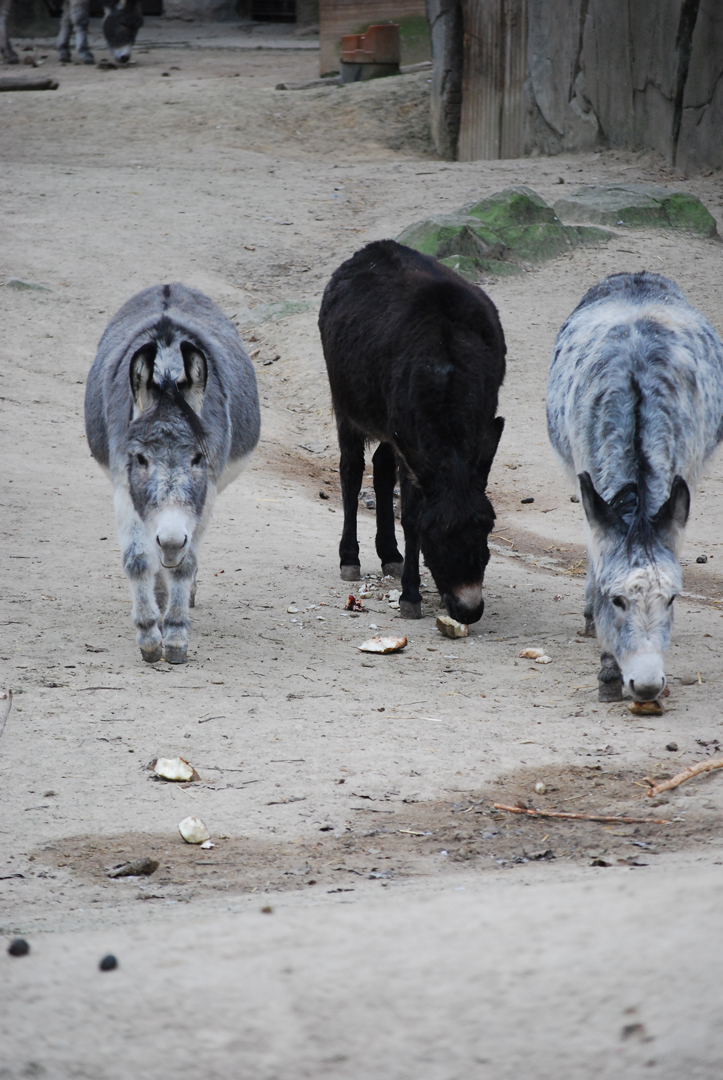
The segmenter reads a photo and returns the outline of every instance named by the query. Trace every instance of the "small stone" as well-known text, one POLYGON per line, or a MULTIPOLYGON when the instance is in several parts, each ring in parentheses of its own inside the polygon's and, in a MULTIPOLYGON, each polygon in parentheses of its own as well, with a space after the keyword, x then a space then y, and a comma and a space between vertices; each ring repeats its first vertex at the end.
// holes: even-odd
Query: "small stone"
POLYGON ((530 504, 534 503, 534 497, 525 497, 520 500, 521 504, 530 504))
POLYGON ((535 792, 540 795, 544 795, 547 789, 545 783, 541 781, 535 782, 535 792))
POLYGON ((665 749, 670 752, 676 752, 679 748, 677 742, 673 741, 667 743, 665 749))
POLYGON ((116 969, 118 966, 118 960, 114 955, 109 954, 102 958, 99 964, 99 969, 102 971, 110 971, 116 969))
POLYGON ((699 555, 696 559, 696 563, 701 564, 705 564, 708 560, 708 556, 706 555, 699 555))
POLYGON ((20 957, 29 954, 30 950, 30 946, 26 940, 21 938, 17 938, 12 941, 8 947, 8 954, 15 957, 20 957))
POLYGON ((148 876, 154 873, 159 864, 158 861, 149 857, 142 857, 119 865, 108 872, 109 878, 116 878, 130 876, 148 876))

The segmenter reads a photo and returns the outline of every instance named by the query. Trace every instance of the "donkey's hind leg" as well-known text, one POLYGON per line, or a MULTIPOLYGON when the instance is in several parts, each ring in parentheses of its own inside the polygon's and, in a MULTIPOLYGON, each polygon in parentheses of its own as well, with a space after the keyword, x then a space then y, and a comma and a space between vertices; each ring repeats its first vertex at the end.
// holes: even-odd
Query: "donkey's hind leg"
POLYGON ((341 579, 347 581, 355 581, 360 579, 359 545, 357 535, 357 519, 358 499, 364 471, 364 437, 344 418, 339 418, 337 423, 340 452, 340 478, 342 490, 344 521, 342 536, 339 548, 341 579))
POLYGON ((599 702, 614 702, 623 700, 623 692, 622 675, 619 665, 612 654, 603 652, 601 656, 601 666, 598 676, 599 702))
POLYGON ((58 37, 56 42, 59 53, 59 58, 61 63, 71 63, 71 58, 70 44, 72 29, 72 24, 70 8, 70 0, 64 0, 58 37))
POLYGON ((163 616, 168 606, 169 596, 168 586, 163 571, 159 571, 155 578, 154 589, 154 596, 159 609, 159 626, 162 622, 163 616))
POLYGON ((380 443, 372 458, 373 464, 374 486, 376 501, 376 550, 382 565, 383 574, 401 578, 403 569, 403 559, 396 543, 393 498, 397 472, 396 460, 392 446, 388 443, 380 443))
POLYGON ((171 664, 181 664, 186 662, 188 646, 188 633, 190 622, 189 609, 192 584, 195 579, 197 564, 195 552, 190 550, 182 564, 170 572, 170 592, 169 605, 163 619, 163 647, 166 661, 171 664))

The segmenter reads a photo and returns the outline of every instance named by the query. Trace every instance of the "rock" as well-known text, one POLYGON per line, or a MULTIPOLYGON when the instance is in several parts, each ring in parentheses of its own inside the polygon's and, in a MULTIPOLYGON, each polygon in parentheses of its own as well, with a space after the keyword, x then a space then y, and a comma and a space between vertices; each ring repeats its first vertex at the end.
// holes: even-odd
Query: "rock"
POLYGON ((158 867, 159 861, 149 857, 142 857, 117 866, 108 872, 108 877, 113 878, 117 878, 127 876, 147 876, 153 874, 158 867))
POLYGON ((603 230, 589 227, 563 225, 552 208, 532 189, 522 186, 506 188, 483 200, 465 205, 452 214, 436 215, 408 227, 396 238, 401 242, 425 254, 434 256, 463 276, 476 280, 482 271, 498 275, 521 273, 523 263, 544 261, 583 244, 598 244, 610 238, 610 234, 603 230))
POLYGON ((109 954, 102 958, 99 964, 99 969, 102 971, 110 971, 116 969, 118 966, 117 958, 113 954, 109 954))
POLYGON ((655 184, 633 183, 618 185, 592 185, 580 187, 555 201, 554 208, 559 217, 569 222, 589 222, 604 225, 644 228, 668 228, 690 232, 706 237, 716 236, 716 221, 699 199, 692 195, 678 192, 655 184))
POLYGON ((467 637, 469 633, 468 625, 462 624, 450 617, 441 615, 436 617, 436 627, 444 636, 453 639, 467 637))
POLYGON ((16 957, 26 956, 30 951, 30 947, 27 941, 21 938, 17 938, 12 940, 7 950, 9 955, 16 957))
POLYGON ((201 844, 205 841, 210 839, 210 834, 207 828, 200 818, 189 816, 184 819, 180 822, 178 827, 181 835, 185 842, 193 844, 201 844))

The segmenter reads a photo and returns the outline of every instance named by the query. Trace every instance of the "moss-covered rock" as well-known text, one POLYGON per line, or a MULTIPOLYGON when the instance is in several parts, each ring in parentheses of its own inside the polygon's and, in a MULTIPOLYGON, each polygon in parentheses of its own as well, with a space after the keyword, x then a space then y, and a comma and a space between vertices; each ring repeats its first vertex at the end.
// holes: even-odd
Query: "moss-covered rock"
POLYGON ((557 200, 554 209, 559 216, 569 222, 593 222, 597 224, 638 228, 645 227, 678 229, 709 237, 716 235, 716 221, 700 200, 693 195, 676 192, 658 185, 642 183, 619 185, 597 185, 583 186, 557 200))
POLYGON ((468 204, 455 213, 434 216, 409 226, 396 239, 424 254, 434 256, 467 278, 477 279, 481 273, 499 275, 522 272, 523 264, 539 262, 556 256, 584 244, 598 244, 608 239, 611 234, 599 228, 563 225, 552 208, 532 189, 520 186, 508 188, 478 202, 468 204))

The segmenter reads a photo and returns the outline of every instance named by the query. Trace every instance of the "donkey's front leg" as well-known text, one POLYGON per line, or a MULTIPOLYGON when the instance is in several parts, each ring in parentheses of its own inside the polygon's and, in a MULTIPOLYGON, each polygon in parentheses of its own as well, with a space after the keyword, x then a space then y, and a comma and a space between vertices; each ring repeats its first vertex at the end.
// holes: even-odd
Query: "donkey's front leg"
POLYGON ((623 700, 623 687, 621 670, 615 658, 611 653, 603 652, 601 656, 601 667, 598 673, 598 685, 599 691, 598 700, 602 702, 613 702, 623 700))
POLYGON ((420 497, 419 492, 408 476, 404 475, 401 478, 402 523, 405 539, 405 555, 402 576, 402 592, 399 603, 401 618, 412 619, 422 619, 422 597, 419 589, 420 581, 419 564, 420 542, 418 527, 418 520, 420 497))
POLYGON ((61 63, 67 63, 71 62, 70 42, 72 30, 72 25, 70 9, 70 0, 65 0, 62 12, 59 32, 56 45, 59 51, 59 58, 61 63))
POLYGON ((127 487, 121 482, 116 484, 114 501, 119 540, 125 572, 129 580, 133 599, 132 617, 137 629, 137 640, 143 659, 150 663, 158 662, 162 656, 162 638, 159 623, 161 615, 155 593, 156 576, 159 570, 159 560, 146 528, 135 510, 127 487))
POLYGON ((196 551, 189 551, 182 564, 168 572, 169 588, 169 604, 163 620, 163 645, 166 661, 171 664, 181 664, 186 662, 188 645, 188 633, 190 622, 189 609, 192 589, 194 585, 197 563, 196 551))
POLYGON ((357 519, 358 499, 363 477, 364 463, 364 438, 345 420, 340 418, 337 423, 340 452, 340 477, 342 492, 344 515, 344 522, 342 536, 339 548, 341 579, 347 581, 360 581, 359 545, 357 535, 357 519))
POLYGON ((594 606, 596 585, 592 570, 589 568, 586 586, 584 615, 585 621, 585 629, 581 632, 583 637, 596 637, 596 631, 594 617, 594 606))

